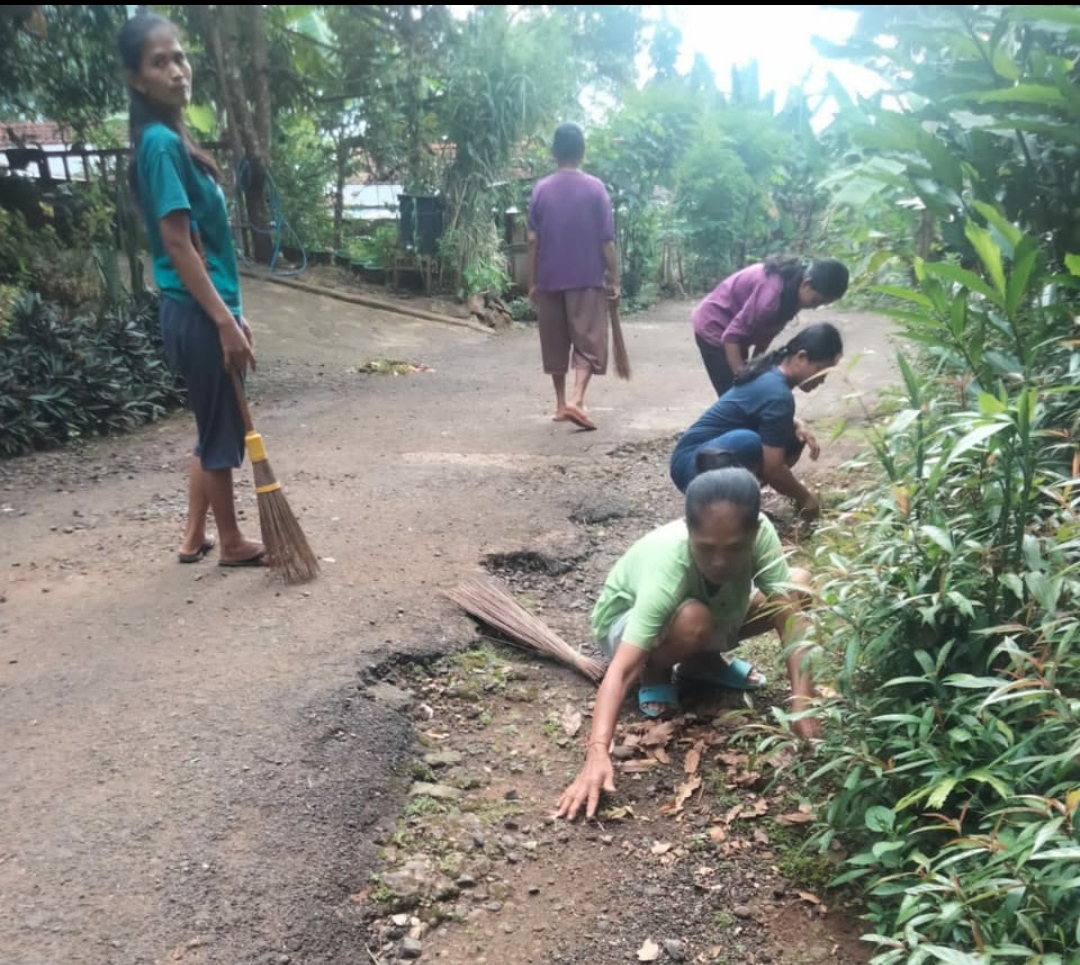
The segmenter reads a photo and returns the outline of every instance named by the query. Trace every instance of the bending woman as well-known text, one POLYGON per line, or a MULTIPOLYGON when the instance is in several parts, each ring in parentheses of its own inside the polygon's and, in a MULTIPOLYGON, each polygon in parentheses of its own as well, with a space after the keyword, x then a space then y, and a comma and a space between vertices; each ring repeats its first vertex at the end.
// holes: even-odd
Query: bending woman
MULTIPOLYGON (((819 323, 800 330, 792 340, 778 349, 754 358, 736 374, 735 384, 683 433, 671 455, 670 474, 680 491, 684 491, 692 478, 695 454, 701 448, 733 449, 730 434, 749 431, 757 435, 761 446, 761 480, 792 499, 803 515, 814 516, 820 512, 820 500, 791 471, 805 446, 814 460, 819 455, 819 446, 809 427, 795 416, 794 386, 808 392, 822 384, 828 370, 837 364, 844 350, 838 329, 830 323, 819 323)), ((738 446, 747 446, 744 439, 738 446)))
POLYGON ((207 512, 212 508, 221 542, 219 566, 260 566, 266 564, 262 543, 245 538, 236 521, 232 472, 243 463, 245 432, 230 375, 256 367, 250 328, 242 315, 237 263, 216 163, 188 136, 181 118, 190 100, 192 71, 173 23, 158 15, 142 12, 126 22, 119 36, 119 48, 130 95, 130 128, 134 158, 132 180, 149 235, 155 281, 161 294, 160 321, 167 362, 184 381, 197 426, 197 442, 189 462, 188 518, 177 556, 182 563, 199 562, 214 548, 215 540, 206 534, 207 512))
POLYGON ((773 340, 801 309, 811 309, 834 302, 845 294, 849 279, 848 268, 838 260, 827 258, 808 263, 797 257, 773 256, 758 264, 747 267, 726 278, 698 304, 692 315, 695 339, 711 382, 719 397, 733 384, 734 375, 750 357, 751 348, 756 356, 764 352, 773 340))
MULTIPOLYGON (((583 768, 559 801, 557 815, 572 820, 583 806, 589 819, 595 815, 602 791, 614 792, 614 774, 609 751, 619 710, 631 685, 640 680, 639 706, 648 716, 658 716, 678 707, 678 686, 685 684, 753 689, 766 682, 746 661, 726 659, 725 654, 741 640, 774 629, 786 651, 794 713, 804 713, 813 688, 809 673, 803 668, 804 649, 798 646, 807 626, 803 613, 811 580, 805 570, 789 570, 776 531, 760 511, 760 487, 752 473, 743 468, 720 468, 701 473, 687 488, 684 518, 658 528, 637 541, 613 567, 592 615, 593 633, 611 661, 599 688, 583 768)), ((793 729, 801 737, 817 737, 817 722, 805 716, 793 721, 793 729)))

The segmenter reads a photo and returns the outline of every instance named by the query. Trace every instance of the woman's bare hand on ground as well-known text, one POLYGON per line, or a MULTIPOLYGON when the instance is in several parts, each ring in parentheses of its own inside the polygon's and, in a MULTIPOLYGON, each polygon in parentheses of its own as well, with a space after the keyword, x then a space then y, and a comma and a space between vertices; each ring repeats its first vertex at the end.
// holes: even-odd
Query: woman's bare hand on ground
POLYGON ((248 335, 233 321, 229 324, 219 326, 219 336, 221 341, 225 366, 227 370, 244 374, 249 367, 254 371, 257 364, 248 335))
POLYGON ((820 499, 817 493, 810 491, 807 499, 799 507, 799 513, 803 519, 815 519, 819 517, 822 509, 820 499))
POLYGON ((595 818, 602 792, 615 793, 614 773, 610 757, 605 749, 598 745, 590 748, 586 761, 575 781, 564 792, 559 801, 556 816, 572 821, 584 805, 586 819, 595 818))

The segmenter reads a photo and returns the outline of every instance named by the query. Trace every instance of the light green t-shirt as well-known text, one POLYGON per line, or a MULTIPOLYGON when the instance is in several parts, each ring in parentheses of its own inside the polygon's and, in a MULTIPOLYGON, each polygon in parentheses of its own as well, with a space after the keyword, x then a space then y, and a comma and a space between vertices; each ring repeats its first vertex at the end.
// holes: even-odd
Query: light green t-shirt
POLYGON ((238 265, 223 192, 218 184, 195 164, 177 133, 161 123, 152 123, 143 130, 138 153, 138 189, 139 203, 146 222, 152 254, 155 281, 161 293, 183 304, 194 306, 196 302, 184 286, 164 248, 158 222, 173 211, 187 211, 193 229, 198 233, 206 258, 207 269, 215 289, 233 315, 241 315, 241 303, 238 265))
POLYGON ((761 514, 755 544, 745 572, 717 587, 709 586, 693 562, 686 523, 681 519, 657 528, 640 539, 619 559, 611 571, 592 614, 592 631, 597 639, 604 639, 617 619, 629 611, 629 616, 620 641, 647 650, 655 648, 669 619, 685 600, 696 600, 708 605, 713 618, 714 631, 736 638, 748 611, 752 590, 756 586, 768 597, 790 590, 790 573, 779 538, 767 517, 761 514))

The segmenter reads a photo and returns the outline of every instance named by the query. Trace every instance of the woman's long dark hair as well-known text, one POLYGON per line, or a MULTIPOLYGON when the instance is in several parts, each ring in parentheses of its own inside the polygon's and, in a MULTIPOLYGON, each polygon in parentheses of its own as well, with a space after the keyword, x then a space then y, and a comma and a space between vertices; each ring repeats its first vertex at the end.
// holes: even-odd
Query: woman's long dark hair
POLYGON ((836 259, 826 258, 808 262, 796 256, 784 255, 776 255, 766 258, 762 263, 766 274, 779 275, 782 280, 780 307, 780 320, 786 323, 794 318, 800 309, 799 292, 803 281, 808 280, 812 288, 830 302, 842 297, 847 290, 849 275, 847 267, 836 259))
POLYGON ((830 323, 823 322, 811 325, 799 331, 789 342, 775 350, 754 357, 734 375, 734 385, 741 385, 750 382, 787 358, 805 350, 808 360, 815 362, 831 360, 842 354, 843 350, 842 338, 836 327, 830 323))
MULTIPOLYGON (((220 181, 220 171, 212 156, 194 142, 183 125, 162 114, 146 96, 129 85, 129 130, 132 149, 132 161, 129 172, 130 181, 133 189, 137 189, 137 172, 138 154, 143 134, 147 126, 156 122, 163 123, 179 135, 186 150, 198 168, 216 181, 220 181)), ((144 46, 149 35, 156 29, 163 27, 177 32, 176 26, 168 19, 154 13, 142 12, 123 23, 118 40, 119 55, 124 69, 134 75, 140 71, 144 46)))

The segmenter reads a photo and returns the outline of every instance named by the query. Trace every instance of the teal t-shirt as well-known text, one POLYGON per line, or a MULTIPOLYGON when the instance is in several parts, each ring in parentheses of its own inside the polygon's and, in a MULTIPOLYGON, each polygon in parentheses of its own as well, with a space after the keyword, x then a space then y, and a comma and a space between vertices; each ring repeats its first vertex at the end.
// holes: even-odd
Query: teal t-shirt
POLYGON ((735 641, 747 613, 753 587, 757 587, 768 597, 790 590, 790 571, 778 536, 770 520, 761 514, 755 545, 743 573, 717 587, 710 586, 696 568, 690 551, 687 524, 681 519, 657 528, 634 543, 615 564, 608 577, 592 615, 592 630, 596 638, 604 640, 615 620, 630 611, 620 641, 647 650, 655 648, 668 621, 683 602, 692 599, 707 604, 713 617, 714 631, 735 641))
POLYGON ((212 283, 225 304, 235 316, 242 314, 238 266, 223 193, 219 185, 200 170, 188 153, 179 135, 164 124, 152 123, 143 132, 137 156, 137 183, 139 203, 147 224, 152 256, 155 282, 162 294, 184 304, 197 305, 184 286, 164 248, 159 227, 159 220, 174 211, 186 211, 200 239, 212 283))

